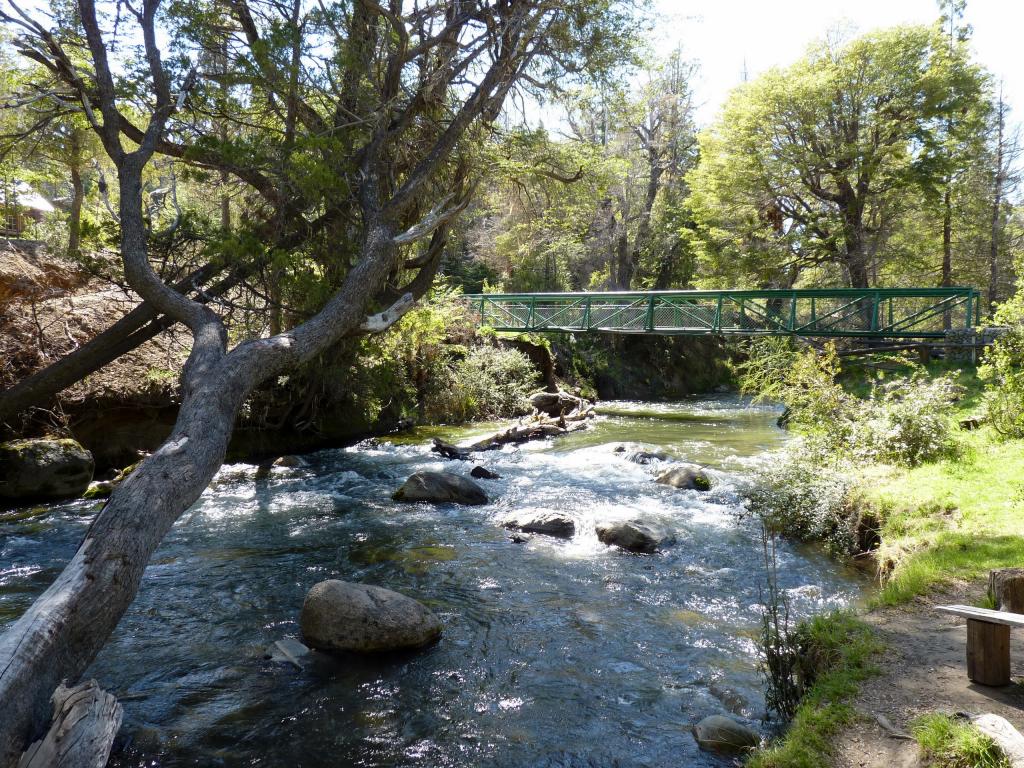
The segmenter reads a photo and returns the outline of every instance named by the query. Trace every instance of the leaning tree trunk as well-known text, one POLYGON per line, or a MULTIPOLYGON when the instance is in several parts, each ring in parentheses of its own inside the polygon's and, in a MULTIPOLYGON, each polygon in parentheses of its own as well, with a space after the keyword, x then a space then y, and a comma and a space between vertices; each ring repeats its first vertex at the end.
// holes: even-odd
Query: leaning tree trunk
MULTIPOLYGON (((0 766, 11 766, 47 719, 49 697, 62 680, 77 678, 92 662, 137 593, 148 559, 177 519, 202 493, 223 461, 237 414, 248 392, 284 367, 307 360, 330 344, 360 328, 369 298, 381 288, 389 270, 391 241, 386 231, 371 232, 363 252, 368 255, 353 271, 324 311, 306 324, 285 335, 246 343, 227 353, 224 326, 211 312, 190 318, 195 343, 183 377, 183 399, 175 427, 166 442, 121 483, 91 525, 82 544, 59 577, 0 638, 0 766)), ((405 296, 398 307, 371 320, 366 330, 381 330, 396 320, 412 302, 405 296)))
MULTIPOLYGON (((57 579, 1 637, 0 642, 0 767, 11 767, 48 718, 48 699, 61 681, 77 679, 90 665, 136 595, 149 558, 179 516, 199 497, 223 462, 236 417, 246 396, 254 387, 283 368, 305 362, 336 341, 359 328, 370 300, 381 290, 395 262, 397 249, 393 231, 371 212, 367 214, 361 259, 349 272, 337 293, 316 316, 287 334, 244 343, 228 352, 225 325, 215 313, 163 283, 148 264, 146 225, 142 213, 142 173, 148 159, 145 146, 126 154, 115 140, 105 139, 118 167, 122 258, 128 283, 156 310, 186 324, 192 333, 193 346, 182 376, 182 401, 175 426, 168 440, 119 486, 92 523, 80 547, 57 579)), ((397 311, 376 321, 378 325, 401 314, 397 311)), ((409 308, 411 297, 404 297, 399 306, 409 308)), ((91 48, 102 48, 102 43, 90 38, 91 48)))

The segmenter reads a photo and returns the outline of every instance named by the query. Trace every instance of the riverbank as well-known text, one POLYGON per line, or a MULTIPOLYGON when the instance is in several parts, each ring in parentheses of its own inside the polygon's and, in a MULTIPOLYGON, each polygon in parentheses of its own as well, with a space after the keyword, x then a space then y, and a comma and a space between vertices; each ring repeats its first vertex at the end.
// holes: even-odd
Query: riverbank
MULTIPOLYGON (((822 716, 820 697, 809 697, 780 741, 751 760, 756 768, 808 768, 829 765, 835 768, 907 768, 918 765, 975 766, 950 746, 953 756, 930 762, 923 749, 929 738, 921 733, 921 718, 932 713, 993 712, 1024 729, 1024 688, 1016 684, 1000 689, 970 684, 965 667, 966 630, 963 621, 937 613, 935 605, 955 603, 990 606, 986 588, 990 569, 1024 566, 1024 440, 1004 440, 980 417, 984 389, 973 368, 937 364, 927 370, 932 378, 953 372, 963 394, 947 417, 956 425, 951 453, 913 467, 865 462, 851 474, 850 505, 869 511, 878 524, 878 547, 867 554, 877 575, 877 587, 856 619, 877 645, 876 652, 852 661, 838 660, 838 679, 852 683, 833 695, 828 707, 833 716, 822 716)), ((1024 642, 1012 634, 1015 679, 1024 676, 1024 642)), ((863 379, 853 374, 844 381, 849 391, 864 393, 863 379)), ((847 616, 832 620, 837 630, 849 625, 847 616)))

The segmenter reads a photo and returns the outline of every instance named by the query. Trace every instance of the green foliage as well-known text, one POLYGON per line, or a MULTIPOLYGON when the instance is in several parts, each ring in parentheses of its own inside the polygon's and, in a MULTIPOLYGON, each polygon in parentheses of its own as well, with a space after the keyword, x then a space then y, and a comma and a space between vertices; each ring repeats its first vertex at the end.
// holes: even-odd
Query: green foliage
POLYGON ((471 349, 464 357, 452 360, 435 374, 428 394, 426 410, 427 419, 432 422, 506 417, 526 413, 529 409, 527 395, 537 387, 537 373, 531 361, 518 350, 487 346, 479 346, 471 349))
POLYGON ((857 526, 858 510, 851 497, 853 481, 846 466, 836 467, 822 465, 814 456, 803 453, 804 445, 798 444, 774 455, 755 472, 745 491, 747 509, 760 520, 768 530, 798 541, 822 542, 831 554, 848 555, 856 553, 858 546, 857 526))
POLYGON ((979 368, 979 374, 987 383, 985 405, 988 419, 998 434, 1005 438, 1024 439, 1024 297, 1019 293, 999 307, 994 318, 996 323, 1007 327, 1006 333, 998 338, 986 353, 984 365, 979 368))
POLYGON ((877 672, 871 659, 883 649, 869 626, 855 617, 851 612, 841 611, 815 617, 797 626, 793 633, 790 651, 793 655, 793 666, 805 679, 801 701, 784 736, 770 747, 754 754, 746 764, 750 768, 819 768, 830 763, 835 737, 844 726, 855 721, 856 713, 850 702, 857 692, 858 684, 877 672))
POLYGON ((1009 768, 1010 763, 992 739, 979 731, 968 722, 941 713, 929 713, 918 718, 911 724, 911 730, 932 768, 1009 768))
MULTIPOLYGON (((950 45, 934 28, 908 26, 880 30, 846 41, 827 40, 812 47, 805 57, 787 69, 774 69, 734 90, 715 123, 700 135, 700 165, 686 178, 692 190, 689 204, 701 236, 699 254, 706 271, 705 283, 737 287, 826 283, 868 284, 867 252, 885 269, 907 263, 885 247, 889 236, 906 222, 929 222, 937 190, 956 174, 965 175, 984 154, 982 135, 988 104, 985 93, 986 74, 970 62, 966 45, 950 45)), ((928 242, 902 239, 916 259, 935 266, 935 250, 928 251, 928 242)), ((941 222, 932 218, 923 231, 941 232, 941 222)), ((971 194, 988 197, 976 187, 971 194)))
POLYGON ((441 283, 428 299, 406 316, 397 328, 386 334, 365 339, 361 347, 359 365, 365 379, 358 389, 367 394, 366 406, 375 417, 387 406, 398 407, 404 416, 414 415, 419 422, 432 423, 513 416, 526 410, 526 396, 536 385, 537 374, 531 362, 520 352, 502 348, 477 337, 466 306, 457 291, 441 283))
POLYGON ((857 397, 846 390, 840 382, 841 366, 834 347, 830 344, 821 355, 811 348, 798 353, 783 341, 755 342, 748 357, 739 369, 742 390, 762 399, 780 401, 786 406, 788 423, 806 436, 805 449, 822 460, 837 457, 863 462, 882 462, 912 466, 948 455, 957 449, 950 418, 961 391, 952 373, 931 377, 918 368, 911 375, 875 381, 865 397, 857 397))

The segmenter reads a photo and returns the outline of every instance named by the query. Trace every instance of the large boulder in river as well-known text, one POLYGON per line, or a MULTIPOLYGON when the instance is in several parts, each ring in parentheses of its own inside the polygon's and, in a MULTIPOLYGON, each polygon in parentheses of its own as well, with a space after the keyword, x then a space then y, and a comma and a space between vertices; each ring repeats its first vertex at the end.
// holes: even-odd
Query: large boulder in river
POLYGON ((370 653, 420 648, 435 642, 441 636, 442 626, 440 620, 426 607, 414 599, 385 588, 336 580, 328 580, 315 584, 305 598, 301 613, 300 622, 303 638, 309 646, 320 650, 370 653))
POLYGON ((688 489, 702 491, 710 490, 711 486, 710 478, 699 467, 684 465, 678 465, 669 469, 657 476, 656 482, 680 489, 688 489))
POLYGON ((701 749, 726 754, 739 754, 750 751, 760 745, 760 735, 752 729, 728 717, 720 715, 710 715, 692 727, 694 736, 701 749))
POLYGON ((452 473, 423 471, 414 474, 408 478, 399 490, 394 493, 392 498, 397 501, 411 503, 419 502, 440 503, 454 503, 468 505, 480 505, 488 503, 488 498, 484 490, 473 480, 452 473))
POLYGON ((554 511, 532 511, 513 514, 505 519, 502 524, 506 528, 531 533, 537 533, 566 538, 571 537, 575 532, 575 522, 565 514, 554 511))
POLYGON ((35 500, 54 500, 77 497, 87 489, 93 477, 94 463, 92 454, 76 441, 69 439, 33 439, 16 441, 0 444, 0 500, 12 502, 35 500))
POLYGON ((562 391, 554 392, 541 391, 531 395, 530 402, 533 408, 540 412, 552 417, 557 417, 569 413, 583 406, 583 399, 562 391))
POLYGON ((619 521, 604 522, 596 524, 596 532, 599 540, 608 545, 613 545, 632 552, 651 554, 675 541, 674 536, 662 528, 652 523, 636 520, 623 520, 619 521))

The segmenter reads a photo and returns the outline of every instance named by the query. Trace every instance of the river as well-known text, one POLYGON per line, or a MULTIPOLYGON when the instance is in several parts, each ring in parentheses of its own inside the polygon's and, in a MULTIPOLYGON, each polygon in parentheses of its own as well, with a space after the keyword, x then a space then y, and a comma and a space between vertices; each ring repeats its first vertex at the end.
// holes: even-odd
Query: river
MULTIPOLYGON (((483 507, 400 505, 389 495, 416 469, 467 469, 471 465, 441 460, 426 449, 431 433, 458 441, 485 433, 492 425, 432 431, 309 455, 307 467, 279 468, 258 481, 253 465, 228 465, 167 538, 148 566, 139 596, 89 673, 125 704, 125 723, 113 766, 443 766, 558 767, 711 766, 723 763, 697 749, 688 726, 710 713, 733 714, 762 729, 763 693, 756 658, 762 564, 757 526, 740 518, 736 484, 763 453, 783 444, 775 409, 724 396, 667 404, 605 402, 590 429, 555 440, 481 454, 482 463, 502 476, 482 482, 493 502, 483 507), (309 586, 328 577, 388 586, 427 603, 445 623, 442 641, 422 653, 374 658, 318 657, 301 669, 264 660, 264 651, 275 639, 298 635, 298 613, 309 586), (659 555, 630 555, 598 543, 594 521, 638 515, 662 522, 675 532, 678 543, 659 555), (653 483, 653 467, 634 464, 613 449, 622 442, 707 465, 715 483, 711 492, 679 491, 653 483), (513 543, 498 522, 508 513, 533 508, 568 511, 578 523, 571 541, 537 536, 525 543, 513 543)), ((56 505, 48 516, 0 525, 0 628, 13 620, 56 575, 82 537, 97 505, 80 501, 56 505)), ((855 575, 811 549, 784 546, 780 552, 780 580, 798 617, 856 601, 862 587, 855 575)))

